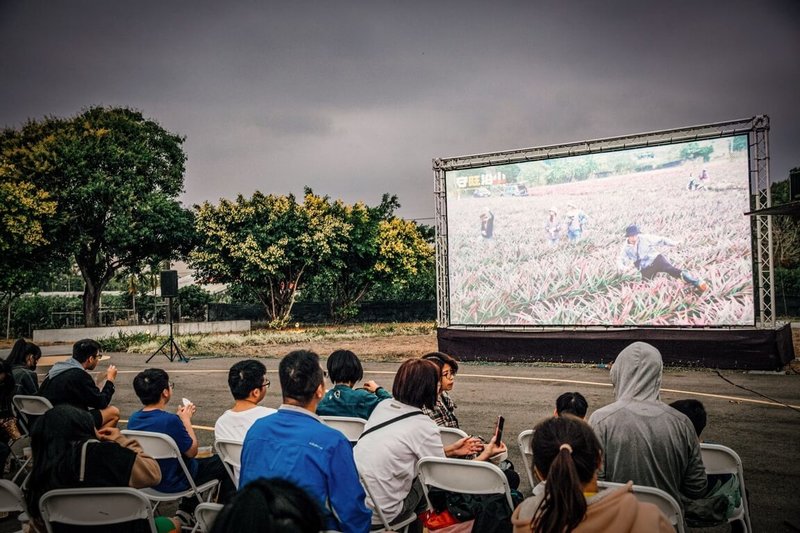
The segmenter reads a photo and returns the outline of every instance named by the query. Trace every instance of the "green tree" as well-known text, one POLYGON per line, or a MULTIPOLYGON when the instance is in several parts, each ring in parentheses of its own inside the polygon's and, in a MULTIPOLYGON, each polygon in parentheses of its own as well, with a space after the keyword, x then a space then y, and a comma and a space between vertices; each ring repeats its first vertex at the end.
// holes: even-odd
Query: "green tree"
POLYGON ((99 322, 99 300, 101 292, 119 269, 134 268, 155 258, 170 258, 187 251, 192 242, 193 215, 176 200, 183 187, 185 156, 182 148, 183 138, 168 132, 155 122, 144 117, 139 112, 125 108, 92 107, 70 119, 49 117, 39 121, 29 121, 18 131, 6 132, 2 163, 9 166, 12 177, 17 180, 28 179, 40 189, 48 192, 57 205, 54 217, 56 241, 73 255, 84 280, 83 310, 87 327, 99 322))
POLYGON ((710 157, 714 150, 713 146, 707 145, 701 147, 698 142, 690 142, 680 150, 680 157, 683 159, 694 159, 700 157, 706 162, 710 161, 710 157))
POLYGON ((190 255, 190 262, 202 282, 231 283, 248 289, 264 307, 267 316, 273 326, 281 326, 288 321, 298 288, 302 282, 311 277, 336 255, 340 253, 350 226, 334 213, 334 207, 327 197, 316 196, 307 187, 302 205, 292 196, 265 195, 257 191, 249 200, 240 194, 234 202, 222 199, 217 207, 206 202, 196 208, 197 247, 190 255))
POLYGON ((421 264, 432 255, 432 247, 426 240, 426 234, 415 223, 395 217, 394 212, 399 206, 396 196, 384 194, 379 206, 369 207, 361 202, 348 206, 337 201, 336 212, 350 230, 344 236, 344 245, 328 266, 320 271, 309 288, 316 298, 328 302, 331 318, 337 323, 357 316, 359 304, 370 289, 376 284, 406 284, 410 278, 417 274, 421 264))

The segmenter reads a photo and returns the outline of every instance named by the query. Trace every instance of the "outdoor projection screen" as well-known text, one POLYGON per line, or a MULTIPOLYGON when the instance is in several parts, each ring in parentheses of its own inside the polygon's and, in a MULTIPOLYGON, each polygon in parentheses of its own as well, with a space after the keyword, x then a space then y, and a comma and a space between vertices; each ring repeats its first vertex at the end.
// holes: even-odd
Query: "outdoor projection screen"
POLYGON ((688 141, 650 143, 640 139, 635 149, 608 143, 613 149, 595 149, 587 142, 581 155, 540 156, 531 161, 507 158, 505 163, 480 166, 480 155, 460 158, 462 168, 442 171, 445 203, 446 253, 438 257, 446 263, 447 298, 449 326, 752 326, 755 320, 750 218, 743 214, 750 209, 749 138, 746 132, 688 141))

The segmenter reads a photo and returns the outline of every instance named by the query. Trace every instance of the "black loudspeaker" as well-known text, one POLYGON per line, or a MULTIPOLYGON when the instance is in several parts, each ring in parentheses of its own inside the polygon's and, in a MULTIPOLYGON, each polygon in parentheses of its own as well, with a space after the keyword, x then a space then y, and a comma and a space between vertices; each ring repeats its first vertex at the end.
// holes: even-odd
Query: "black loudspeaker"
POLYGON ((174 298, 178 296, 178 278, 176 270, 166 270, 161 272, 160 284, 161 288, 161 296, 164 298, 174 298))

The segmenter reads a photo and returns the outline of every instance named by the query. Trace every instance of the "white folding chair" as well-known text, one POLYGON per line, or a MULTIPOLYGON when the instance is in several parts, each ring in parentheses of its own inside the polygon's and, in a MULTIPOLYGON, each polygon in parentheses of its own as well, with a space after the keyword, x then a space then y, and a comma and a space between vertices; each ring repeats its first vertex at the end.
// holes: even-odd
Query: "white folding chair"
POLYGON ((408 530, 408 526, 417 520, 417 515, 412 511, 406 516, 402 516, 398 517, 393 525, 390 524, 382 510, 377 504, 375 499, 371 492, 367 483, 363 477, 359 472, 359 479, 369 499, 372 504, 371 508, 378 516, 383 527, 382 529, 374 529, 375 525, 374 524, 370 531, 381 531, 388 532, 397 531, 404 532, 408 530))
POLYGON ((488 462, 436 457, 423 457, 418 461, 417 466, 421 483, 429 508, 432 508, 429 496, 428 486, 436 487, 447 491, 466 494, 505 494, 510 509, 514 510, 514 506, 507 478, 500 468, 488 462))
POLYGON ((206 502, 198 504, 195 510, 195 517, 197 525, 196 530, 207 533, 211 531, 214 521, 225 505, 217 503, 206 502))
MULTIPOLYGON (((678 502, 668 493, 660 489, 648 486, 634 484, 632 487, 633 493, 637 500, 643 502, 651 503, 657 506, 677 531, 677 533, 685 533, 684 519, 682 510, 678 502)), ((598 487, 601 489, 610 489, 622 487, 625 484, 605 481, 598 481, 598 487)))
MULTIPOLYGON (((30 417, 40 416, 54 407, 48 399, 41 396, 31 395, 16 395, 12 397, 12 404, 18 415, 18 419, 20 428, 24 433, 24 438, 29 436, 32 423, 30 417)), ((32 457, 27 457, 12 478, 12 482, 16 482, 18 478, 26 469, 30 463, 32 457)), ((27 481, 27 476, 21 485, 24 489, 27 481)))
MULTIPOLYGON (((24 496, 21 488, 14 483, 8 480, 2 479, 0 482, 0 512, 8 513, 15 512, 21 513, 19 516, 19 522, 27 522, 28 520, 26 505, 24 496)), ((20 528, 19 532, 23 531, 20 528)))
POLYGON ((146 488, 140 489, 151 501, 155 502, 154 509, 163 501, 173 501, 185 497, 196 495, 200 502, 210 501, 219 485, 219 480, 211 480, 200 485, 196 485, 183 459, 180 451, 174 440, 168 435, 162 433, 130 430, 122 430, 122 434, 137 440, 146 454, 158 460, 173 459, 177 460, 180 467, 186 477, 189 488, 182 491, 171 493, 161 492, 153 488, 146 488))
POLYGON ((149 526, 151 533, 157 533, 153 515, 153 510, 146 495, 136 489, 128 487, 102 487, 98 488, 80 488, 51 490, 42 496, 39 503, 40 511, 48 533, 53 533, 53 523, 84 526, 103 526, 131 522, 135 520, 145 520, 149 526))
POLYGON ((224 466, 235 486, 238 487, 238 470, 241 466, 241 456, 243 444, 241 441, 226 439, 219 439, 214 442, 214 447, 223 462, 224 466))
POLYGON ((731 474, 736 476, 738 481, 741 494, 741 501, 739 506, 732 513, 727 522, 740 521, 744 524, 746 533, 752 533, 752 528, 745 486, 742 463, 740 458, 736 452, 730 448, 722 445, 706 443, 701 443, 700 447, 703 462, 707 474, 731 474))
POLYGON ((462 430, 458 428, 444 427, 440 427, 440 433, 442 441, 443 446, 446 447, 454 443, 463 438, 468 436, 468 434, 462 430))
POLYGON ((363 431, 367 421, 361 418, 353 417, 327 416, 320 416, 324 423, 329 426, 342 432, 351 443, 357 442, 363 431))
POLYGON ((531 490, 541 481, 534 475, 533 466, 533 453, 532 449, 533 429, 522 431, 518 436, 518 447, 520 451, 528 480, 529 481, 531 490))

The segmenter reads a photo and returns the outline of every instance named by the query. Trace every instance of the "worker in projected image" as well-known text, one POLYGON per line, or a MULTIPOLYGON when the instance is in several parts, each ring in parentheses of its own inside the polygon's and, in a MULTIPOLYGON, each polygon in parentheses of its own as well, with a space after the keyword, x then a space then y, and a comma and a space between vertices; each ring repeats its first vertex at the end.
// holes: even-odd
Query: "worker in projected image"
POLYGON ((587 215, 573 203, 568 203, 565 219, 567 230, 567 237, 570 242, 576 242, 580 240, 589 220, 587 215))
POLYGON ((548 212, 544 227, 547 238, 550 246, 556 246, 561 238, 562 226, 561 220, 559 219, 556 207, 551 207, 548 212))
POLYGON ((480 215, 481 227, 480 225, 481 236, 490 240, 493 236, 494 214, 488 208, 484 208, 480 215))
POLYGON ((642 279, 649 280, 659 273, 665 273, 695 287, 700 292, 705 292, 708 288, 708 284, 700 278, 686 270, 682 270, 672 265, 658 250, 657 246, 676 246, 678 242, 657 235, 641 233, 638 225, 629 225, 625 231, 625 241, 619 255, 618 262, 618 267, 621 272, 628 270, 631 263, 641 273, 642 279))

